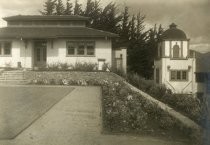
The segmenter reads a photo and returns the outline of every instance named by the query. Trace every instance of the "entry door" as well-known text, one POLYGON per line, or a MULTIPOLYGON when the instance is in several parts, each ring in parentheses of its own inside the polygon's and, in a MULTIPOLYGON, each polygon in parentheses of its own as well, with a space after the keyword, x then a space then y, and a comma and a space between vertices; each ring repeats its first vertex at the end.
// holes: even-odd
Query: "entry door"
POLYGON ((34 63, 36 67, 42 67, 46 66, 47 50, 47 45, 46 41, 36 41, 34 44, 34 63))

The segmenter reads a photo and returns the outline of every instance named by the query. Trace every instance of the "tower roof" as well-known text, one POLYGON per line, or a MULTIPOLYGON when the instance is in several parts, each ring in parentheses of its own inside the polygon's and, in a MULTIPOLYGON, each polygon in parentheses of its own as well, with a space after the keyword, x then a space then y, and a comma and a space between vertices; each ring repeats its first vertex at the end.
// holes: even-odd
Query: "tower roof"
POLYGON ((161 38, 165 40, 167 39, 174 40, 187 40, 187 36, 186 36, 185 32, 179 29, 178 29, 176 24, 172 23, 169 27, 170 28, 163 32, 163 33, 161 38))

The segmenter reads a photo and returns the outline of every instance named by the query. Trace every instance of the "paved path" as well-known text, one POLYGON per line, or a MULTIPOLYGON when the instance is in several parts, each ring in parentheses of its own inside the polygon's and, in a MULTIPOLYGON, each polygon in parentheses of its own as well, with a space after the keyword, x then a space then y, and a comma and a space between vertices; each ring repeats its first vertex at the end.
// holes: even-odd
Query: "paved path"
POLYGON ((150 137, 140 137, 117 135, 107 135, 101 134, 101 119, 100 115, 101 109, 100 101, 101 91, 99 87, 75 87, 75 89, 52 108, 40 118, 29 127, 20 134, 13 140, 0 140, 0 145, 155 145, 185 145, 182 142, 168 141, 150 137))

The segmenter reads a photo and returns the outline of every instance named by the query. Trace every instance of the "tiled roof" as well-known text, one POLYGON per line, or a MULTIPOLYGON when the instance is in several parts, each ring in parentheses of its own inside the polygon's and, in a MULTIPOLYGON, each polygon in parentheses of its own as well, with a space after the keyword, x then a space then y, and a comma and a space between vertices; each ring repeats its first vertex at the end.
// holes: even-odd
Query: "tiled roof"
POLYGON ((23 20, 27 21, 36 20, 90 20, 88 19, 90 18, 76 15, 15 15, 17 16, 13 16, 2 18, 6 21, 10 21, 23 20))
POLYGON ((47 38, 54 38, 77 37, 96 37, 94 38, 101 37, 118 37, 118 35, 113 33, 108 32, 94 29, 85 27, 6 27, 0 29, 0 38, 32 38, 36 39, 47 38))
POLYGON ((165 40, 165 39, 178 40, 187 40, 187 37, 185 33, 183 33, 185 32, 179 29, 175 27, 177 26, 173 23, 170 25, 170 28, 163 32, 162 36, 160 37, 165 40))

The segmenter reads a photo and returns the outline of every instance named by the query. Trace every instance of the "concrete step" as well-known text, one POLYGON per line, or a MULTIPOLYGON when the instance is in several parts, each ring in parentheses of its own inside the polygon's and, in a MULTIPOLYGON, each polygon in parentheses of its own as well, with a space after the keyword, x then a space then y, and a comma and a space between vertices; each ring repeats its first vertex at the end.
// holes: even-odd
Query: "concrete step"
POLYGON ((28 80, 0 80, 0 84, 2 85, 6 84, 19 85, 23 85, 28 84, 31 82, 28 80))
POLYGON ((23 72, 2 72, 2 74, 23 74, 23 72))
POLYGON ((5 78, 7 79, 4 78, 2 79, 0 79, 0 81, 3 80, 25 80, 22 78, 5 78))
POLYGON ((2 74, 2 76, 24 76, 24 74, 2 74))

